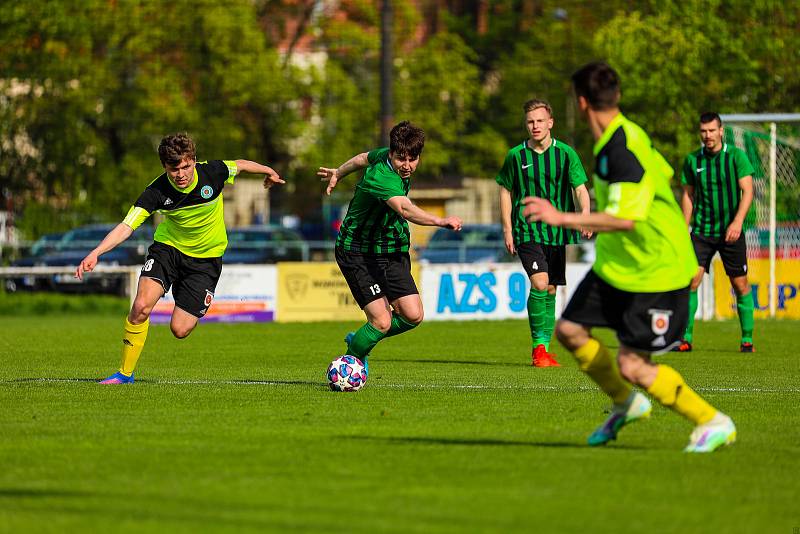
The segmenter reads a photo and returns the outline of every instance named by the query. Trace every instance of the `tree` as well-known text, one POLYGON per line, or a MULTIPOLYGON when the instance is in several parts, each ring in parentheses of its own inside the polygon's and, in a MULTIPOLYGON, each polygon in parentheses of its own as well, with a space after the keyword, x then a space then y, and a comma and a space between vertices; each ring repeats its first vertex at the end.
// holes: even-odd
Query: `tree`
MULTIPOLYGON (((144 185, 161 171, 154 149, 162 135, 177 131, 189 131, 198 142, 201 157, 248 157, 280 164, 288 161, 287 140, 297 136, 303 126, 293 102, 301 84, 288 67, 282 71, 278 54, 268 47, 251 2, 242 1, 197 6, 188 0, 167 3, 86 1, 78 11, 70 0, 55 0, 45 3, 2 4, 0 18, 11 21, 0 33, 0 66, 5 75, 0 111, 4 119, 0 136, 4 148, 0 166, 15 192, 29 191, 29 202, 36 201, 82 214, 83 218, 119 219, 144 185)), ((53 228, 63 218, 37 221, 23 220, 33 235, 53 228)))
MULTIPOLYGON (((600 56, 608 58, 619 70, 623 79, 623 108, 650 132, 658 149, 665 154, 676 170, 674 184, 679 181, 683 157, 698 146, 698 117, 703 110, 727 113, 797 112, 800 108, 800 71, 796 57, 800 40, 796 30, 800 17, 800 6, 792 3, 778 5, 768 0, 744 2, 658 0, 639 12, 621 14, 609 22, 597 35, 595 43, 600 56)), ((796 195, 786 192, 778 197, 783 206, 779 211, 789 218, 797 215, 796 195)), ((745 135, 748 144, 758 135, 745 135)))

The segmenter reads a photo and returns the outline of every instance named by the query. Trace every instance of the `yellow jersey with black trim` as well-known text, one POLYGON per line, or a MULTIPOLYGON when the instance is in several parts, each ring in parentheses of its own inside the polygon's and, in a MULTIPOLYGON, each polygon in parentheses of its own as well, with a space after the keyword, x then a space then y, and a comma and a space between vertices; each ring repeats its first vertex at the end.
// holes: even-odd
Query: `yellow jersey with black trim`
POLYGON ((155 230, 154 241, 172 246, 188 256, 199 258, 215 258, 223 255, 227 246, 227 236, 223 214, 223 202, 222 191, 225 185, 233 183, 238 171, 235 161, 216 160, 196 163, 193 180, 190 185, 180 190, 164 172, 151 182, 130 209, 123 222, 134 230, 156 211, 165 217, 155 230))
POLYGON ((662 155, 654 148, 650 139, 643 129, 619 113, 610 123, 594 146, 596 161, 594 184, 598 211, 635 222, 631 231, 601 232, 596 239, 596 259, 592 270, 611 286, 624 291, 642 293, 670 291, 687 287, 698 268, 687 225, 670 186, 670 180, 674 171, 662 155))

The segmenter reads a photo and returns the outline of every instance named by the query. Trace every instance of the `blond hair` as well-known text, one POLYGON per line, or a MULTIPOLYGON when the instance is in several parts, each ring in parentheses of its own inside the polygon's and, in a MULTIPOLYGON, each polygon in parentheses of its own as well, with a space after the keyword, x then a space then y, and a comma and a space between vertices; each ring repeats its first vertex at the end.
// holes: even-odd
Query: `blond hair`
POLYGON ((551 118, 553 116, 552 109, 551 105, 547 101, 539 99, 531 99, 526 102, 523 106, 524 113, 527 113, 536 109, 543 108, 547 111, 551 118))

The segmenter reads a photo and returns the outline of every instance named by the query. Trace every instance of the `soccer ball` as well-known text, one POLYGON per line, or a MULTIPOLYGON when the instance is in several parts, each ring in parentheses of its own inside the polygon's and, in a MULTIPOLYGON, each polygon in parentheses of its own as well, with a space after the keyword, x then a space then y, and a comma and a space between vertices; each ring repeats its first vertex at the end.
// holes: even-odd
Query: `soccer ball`
POLYGON ((367 379, 367 373, 362 362, 358 358, 348 355, 344 355, 338 357, 332 361, 327 370, 326 374, 330 388, 335 391, 358 391, 365 383, 367 379))

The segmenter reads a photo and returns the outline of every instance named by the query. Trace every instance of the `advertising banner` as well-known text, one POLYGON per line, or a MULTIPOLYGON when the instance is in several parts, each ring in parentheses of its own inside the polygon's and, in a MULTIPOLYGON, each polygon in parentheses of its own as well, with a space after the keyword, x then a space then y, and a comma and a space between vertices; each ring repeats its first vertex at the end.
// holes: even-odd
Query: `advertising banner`
POLYGON ((286 262, 278 264, 278 322, 289 322, 347 320, 362 320, 364 316, 351 294, 347 284, 335 262, 304 263, 300 262, 286 262))
MULTIPOLYGON (((501 264, 476 264, 458 264, 424 265, 421 272, 422 282, 421 292, 425 311, 426 320, 454 320, 527 318, 527 303, 530 287, 530 282, 522 267, 515 263, 501 264)), ((587 263, 573 263, 567 265, 566 271, 567 283, 566 287, 559 287, 556 302, 556 313, 558 317, 575 288, 592 266, 587 263)))
MULTIPOLYGON (((293 262, 278 263, 278 298, 277 321, 283 322, 332 321, 349 320, 364 321, 364 314, 355 301, 344 278, 335 262, 317 262, 313 263, 293 262)), ((419 282, 418 269, 416 265, 412 265, 412 276, 419 282)))
MULTIPOLYGON (((798 295, 798 286, 800 286, 800 259, 785 259, 777 260, 775 267, 777 297, 776 318, 800 319, 800 299, 798 295)), ((769 259, 749 259, 747 276, 753 291, 756 318, 769 318, 769 259)), ((716 318, 737 318, 736 300, 729 279, 725 273, 721 260, 717 256, 714 260, 713 270, 714 274, 714 291, 716 306, 716 318)))
MULTIPOLYGON (((217 286, 208 313, 200 320, 204 322, 270 322, 275 320, 277 288, 277 267, 273 265, 231 265, 223 267, 223 271, 217 286)), ((171 289, 156 305, 151 315, 151 323, 168 323, 175 305, 171 289)))

